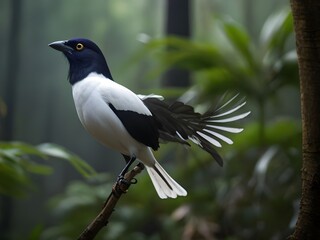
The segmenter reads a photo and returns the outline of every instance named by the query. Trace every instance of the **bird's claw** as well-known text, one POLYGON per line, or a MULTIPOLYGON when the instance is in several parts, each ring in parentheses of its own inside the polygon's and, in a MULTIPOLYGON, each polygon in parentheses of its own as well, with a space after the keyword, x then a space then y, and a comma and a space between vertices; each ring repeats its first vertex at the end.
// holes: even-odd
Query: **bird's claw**
POLYGON ((116 183, 113 187, 113 193, 118 197, 122 194, 127 192, 129 190, 127 190, 130 186, 132 184, 136 184, 138 182, 136 178, 132 178, 129 182, 128 180, 123 177, 125 176, 119 176, 116 183))
POLYGON ((129 181, 123 177, 118 177, 117 184, 122 185, 120 184, 124 184, 128 189, 131 184, 136 184, 138 182, 136 178, 133 178, 129 181))

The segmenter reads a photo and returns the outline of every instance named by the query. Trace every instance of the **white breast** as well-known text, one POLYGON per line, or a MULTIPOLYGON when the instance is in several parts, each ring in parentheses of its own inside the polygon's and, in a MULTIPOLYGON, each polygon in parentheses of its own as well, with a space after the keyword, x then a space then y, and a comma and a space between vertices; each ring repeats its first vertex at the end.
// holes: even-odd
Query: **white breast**
POLYGON ((140 100, 136 101, 137 96, 129 90, 100 75, 94 74, 90 74, 87 78, 73 85, 72 90, 76 109, 81 122, 88 132, 96 138, 100 142, 108 147, 127 155, 135 154, 138 158, 139 152, 147 147, 133 139, 127 131, 121 122, 108 105, 109 102, 113 104, 116 109, 123 110, 132 110, 149 115, 150 113, 140 100), (143 105, 141 108, 140 101, 143 105))

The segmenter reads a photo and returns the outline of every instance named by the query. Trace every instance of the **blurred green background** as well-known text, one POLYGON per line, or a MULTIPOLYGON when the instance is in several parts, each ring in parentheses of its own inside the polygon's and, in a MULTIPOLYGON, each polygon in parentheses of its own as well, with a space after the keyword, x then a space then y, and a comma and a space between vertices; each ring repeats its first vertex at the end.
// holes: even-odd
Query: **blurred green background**
POLYGON ((188 190, 188 197, 171 200, 159 199, 146 173, 138 175, 138 181, 120 201, 107 228, 103 229, 96 239, 209 239, 225 239, 229 240, 246 239, 285 239, 291 232, 296 221, 300 191, 301 134, 298 74, 291 15, 287 1, 237 0, 201 0, 187 1, 177 1, 180 5, 174 6, 170 0, 94 1, 77 0, 61 1, 35 0, 31 1, 3 0, 0 4, 0 152, 0 239, 8 240, 25 239, 34 240, 75 239, 99 211, 124 163, 120 155, 101 146, 90 137, 81 126, 74 109, 70 86, 67 80, 67 63, 65 59, 47 46, 49 42, 77 37, 85 37, 94 40, 103 51, 116 81, 139 93, 146 94, 150 93, 161 94, 170 99, 176 99, 181 96, 200 111, 211 105, 224 93, 239 93, 247 99, 246 109, 252 112, 248 118, 237 125, 246 128, 240 135, 230 135, 235 144, 218 149, 225 163, 223 168, 219 167, 209 155, 193 145, 190 150, 175 144, 162 145, 156 157, 174 178, 188 190), (179 29, 188 29, 179 37, 179 29), (187 16, 190 21, 183 21, 183 16, 187 16))

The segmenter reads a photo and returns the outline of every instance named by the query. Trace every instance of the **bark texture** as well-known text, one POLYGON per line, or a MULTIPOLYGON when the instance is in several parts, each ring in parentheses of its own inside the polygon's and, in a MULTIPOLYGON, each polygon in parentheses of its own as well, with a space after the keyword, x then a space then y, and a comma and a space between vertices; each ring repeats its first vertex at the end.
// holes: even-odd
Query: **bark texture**
POLYGON ((315 0, 308 0, 304 1, 298 0, 290 0, 293 15, 296 38, 296 42, 298 58, 300 79, 301 97, 302 125, 303 137, 302 149, 303 157, 301 176, 302 180, 302 196, 300 204, 300 210, 294 233, 288 238, 293 239, 305 240, 314 239, 320 239, 320 229, 319 225, 320 219, 320 2, 315 0))

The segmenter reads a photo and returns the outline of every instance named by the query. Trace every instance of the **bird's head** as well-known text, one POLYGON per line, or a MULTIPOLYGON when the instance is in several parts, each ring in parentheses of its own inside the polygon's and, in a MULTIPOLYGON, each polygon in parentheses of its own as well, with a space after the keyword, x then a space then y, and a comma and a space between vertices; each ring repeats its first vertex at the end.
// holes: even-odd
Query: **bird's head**
POLYGON ((103 74, 106 78, 112 79, 112 77, 104 56, 98 46, 93 42, 87 39, 81 38, 76 38, 68 40, 60 41, 56 41, 49 44, 49 46, 56 50, 61 51, 65 55, 69 62, 70 67, 69 70, 69 80, 71 84, 73 84, 80 81, 86 77, 91 73, 96 72, 94 73, 103 74))

